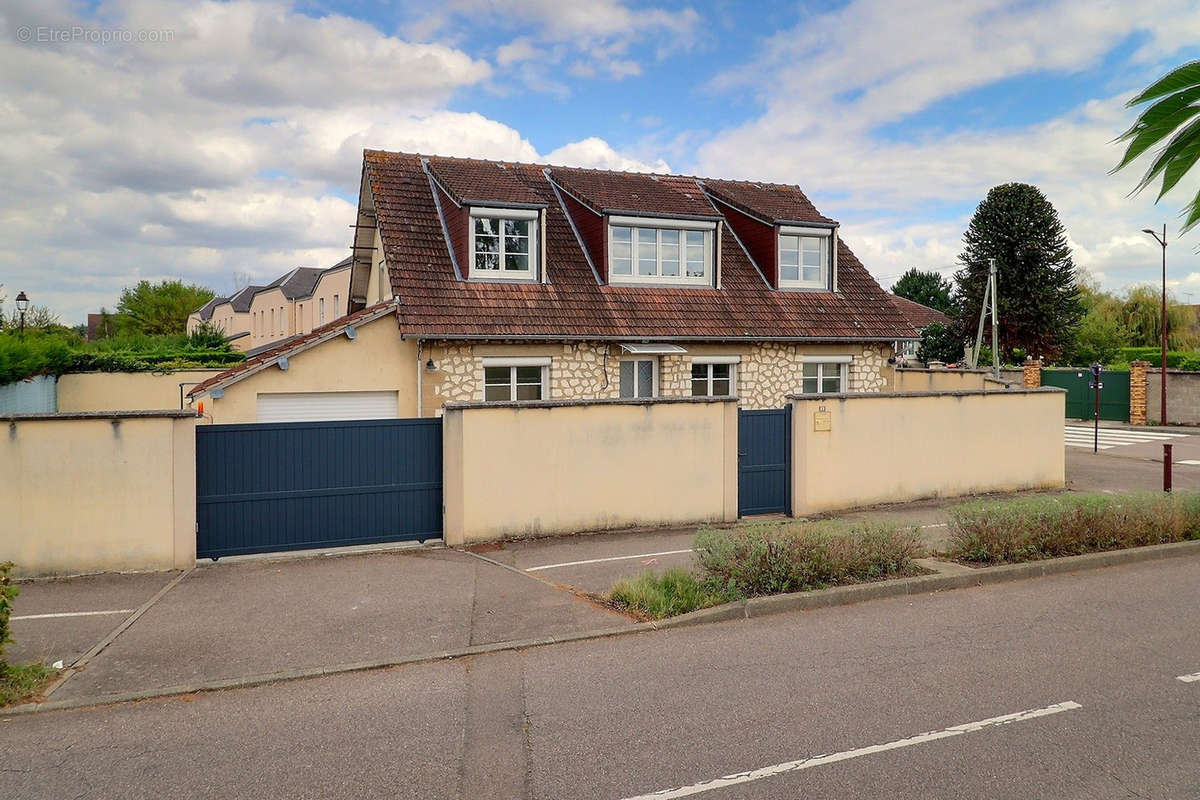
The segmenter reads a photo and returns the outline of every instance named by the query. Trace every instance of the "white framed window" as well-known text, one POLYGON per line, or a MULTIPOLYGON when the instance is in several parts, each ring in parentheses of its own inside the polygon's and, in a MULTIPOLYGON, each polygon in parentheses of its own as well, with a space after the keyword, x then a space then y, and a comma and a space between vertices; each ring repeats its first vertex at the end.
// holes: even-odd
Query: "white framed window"
POLYGON ((549 359, 521 359, 501 360, 488 358, 484 360, 484 401, 489 402, 500 402, 547 399, 549 359))
POLYGON ((338 318, 342 316, 339 309, 340 305, 339 295, 334 293, 333 298, 333 318, 338 318))
POLYGON ((658 358, 629 358, 621 360, 619 376, 619 397, 624 398, 649 398, 658 396, 658 358))
POLYGON ((286 332, 286 325, 284 311, 284 307, 279 307, 279 334, 283 336, 286 332))
POLYGON ((814 361, 806 359, 802 364, 802 394, 833 394, 845 391, 848 362, 843 360, 833 361, 814 361))
POLYGON ((611 217, 609 227, 609 277, 611 283, 655 283, 713 285, 713 242, 715 223, 701 221, 644 219, 633 217, 611 217))
POLYGON ((526 209, 492 209, 472 208, 470 224, 470 278, 488 280, 536 280, 538 272, 538 211, 526 209))
POLYGON ((691 383, 691 396, 703 396, 724 397, 736 395, 736 371, 737 357, 729 358, 698 358, 692 360, 691 383))
POLYGON ((324 324, 326 320, 325 298, 319 298, 318 304, 319 314, 319 324, 324 324))
POLYGON ((833 231, 826 229, 817 229, 782 227, 778 236, 779 248, 778 257, 780 286, 829 290, 833 288, 832 276, 835 265, 832 254, 833 231))

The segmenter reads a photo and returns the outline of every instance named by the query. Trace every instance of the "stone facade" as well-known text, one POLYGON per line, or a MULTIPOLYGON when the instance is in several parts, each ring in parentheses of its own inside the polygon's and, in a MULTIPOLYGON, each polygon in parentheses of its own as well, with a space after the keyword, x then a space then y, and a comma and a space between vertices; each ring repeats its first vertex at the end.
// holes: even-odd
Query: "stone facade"
MULTIPOLYGON (((619 345, 594 342, 542 344, 426 342, 423 358, 434 361, 434 370, 423 372, 423 413, 427 416, 437 412, 445 403, 483 400, 484 357, 549 357, 549 397, 553 399, 598 399, 619 397, 620 363, 624 354, 619 345)), ((741 358, 735 369, 736 392, 744 409, 782 408, 787 395, 799 393, 802 388, 802 366, 805 355, 849 355, 846 392, 876 392, 888 389, 893 367, 887 362, 892 350, 887 345, 812 345, 766 342, 760 343, 688 346, 689 353, 659 356, 659 396, 690 396, 692 359, 711 355, 735 355, 741 358)))

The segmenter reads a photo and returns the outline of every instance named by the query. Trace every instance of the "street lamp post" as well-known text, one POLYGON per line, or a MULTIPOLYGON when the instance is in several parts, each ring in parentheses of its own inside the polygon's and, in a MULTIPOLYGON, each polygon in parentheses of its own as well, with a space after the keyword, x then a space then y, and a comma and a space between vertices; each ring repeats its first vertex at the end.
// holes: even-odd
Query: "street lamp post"
POLYGON ((28 297, 22 290, 17 296, 15 301, 20 317, 20 335, 23 336, 25 325, 25 318, 29 303, 28 297))
POLYGON ((1147 228, 1142 231, 1152 236, 1162 249, 1162 280, 1161 331, 1161 364, 1160 391, 1161 403, 1160 424, 1167 425, 1167 392, 1166 379, 1167 357, 1168 327, 1166 285, 1166 259, 1167 237, 1166 223, 1164 223, 1161 239, 1155 230, 1147 228))

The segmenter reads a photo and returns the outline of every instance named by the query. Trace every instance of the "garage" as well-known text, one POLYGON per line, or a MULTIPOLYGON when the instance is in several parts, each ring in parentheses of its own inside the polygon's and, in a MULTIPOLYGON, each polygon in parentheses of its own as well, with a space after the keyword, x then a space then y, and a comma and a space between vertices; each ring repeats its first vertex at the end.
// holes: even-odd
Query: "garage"
POLYGON ((398 395, 396 391, 346 391, 333 392, 261 393, 257 394, 257 422, 264 423, 305 422, 380 419, 394 419, 398 417, 398 395))

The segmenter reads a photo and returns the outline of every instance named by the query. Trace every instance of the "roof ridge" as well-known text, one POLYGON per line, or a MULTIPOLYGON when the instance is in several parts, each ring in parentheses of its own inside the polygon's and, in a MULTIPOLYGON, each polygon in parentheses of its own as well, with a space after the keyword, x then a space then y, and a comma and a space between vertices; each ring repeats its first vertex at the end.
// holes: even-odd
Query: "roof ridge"
POLYGON ((432 153, 393 151, 371 148, 363 148, 364 158, 369 154, 375 154, 423 159, 440 159, 479 164, 501 164, 525 167, 536 170, 547 169, 567 169, 606 174, 634 176, 650 176, 696 180, 702 182, 721 182, 751 185, 794 188, 804 192, 799 184, 750 179, 723 178, 686 173, 620 170, 533 161, 522 161, 506 159, 443 155, 432 153))

